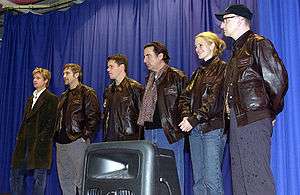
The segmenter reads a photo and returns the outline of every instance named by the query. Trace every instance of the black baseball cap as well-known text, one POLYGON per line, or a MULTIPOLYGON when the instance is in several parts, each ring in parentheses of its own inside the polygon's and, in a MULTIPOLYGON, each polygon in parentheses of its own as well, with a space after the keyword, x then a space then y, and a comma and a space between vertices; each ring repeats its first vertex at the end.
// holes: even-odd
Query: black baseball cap
POLYGON ((223 16, 229 14, 234 14, 240 16, 241 16, 248 19, 249 20, 251 20, 253 14, 245 5, 241 4, 233 4, 231 5, 225 9, 223 13, 215 14, 216 18, 221 21, 223 21, 223 16))

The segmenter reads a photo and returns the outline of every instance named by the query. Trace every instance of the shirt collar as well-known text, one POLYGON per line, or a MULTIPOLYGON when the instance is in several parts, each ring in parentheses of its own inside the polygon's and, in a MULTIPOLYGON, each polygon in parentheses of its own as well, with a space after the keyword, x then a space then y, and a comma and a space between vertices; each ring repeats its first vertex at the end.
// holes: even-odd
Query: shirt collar
POLYGON ((37 98, 46 90, 46 87, 43 88, 43 89, 39 91, 35 90, 33 93, 33 96, 37 98))

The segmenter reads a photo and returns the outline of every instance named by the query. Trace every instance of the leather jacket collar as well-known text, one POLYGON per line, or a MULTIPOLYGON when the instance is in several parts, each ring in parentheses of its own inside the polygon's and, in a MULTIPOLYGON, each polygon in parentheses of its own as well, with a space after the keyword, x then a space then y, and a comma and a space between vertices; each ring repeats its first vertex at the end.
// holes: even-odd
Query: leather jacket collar
POLYGON ((112 86, 112 91, 117 91, 115 90, 119 91, 123 91, 121 90, 126 86, 127 86, 128 81, 128 77, 126 75, 118 86, 116 83, 116 81, 113 81, 112 86))
POLYGON ((255 34, 250 30, 249 30, 246 32, 236 40, 233 47, 233 51, 237 51, 242 48, 242 47, 247 40, 250 35, 253 34, 255 34))

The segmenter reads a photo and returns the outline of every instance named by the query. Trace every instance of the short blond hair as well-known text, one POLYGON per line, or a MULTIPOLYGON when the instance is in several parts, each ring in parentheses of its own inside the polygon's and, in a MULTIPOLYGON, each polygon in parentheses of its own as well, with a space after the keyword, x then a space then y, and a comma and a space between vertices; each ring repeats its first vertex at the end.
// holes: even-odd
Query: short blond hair
POLYGON ((203 32, 196 35, 195 38, 195 39, 200 38, 202 38, 209 43, 214 43, 215 45, 215 47, 213 53, 214 56, 218 56, 224 51, 226 47, 226 43, 214 33, 209 31, 205 32, 203 32))
POLYGON ((48 88, 50 82, 51 76, 51 72, 49 70, 39 67, 37 67, 33 70, 32 75, 33 76, 38 73, 40 73, 42 76, 44 80, 48 80, 48 82, 46 82, 46 88, 48 88))

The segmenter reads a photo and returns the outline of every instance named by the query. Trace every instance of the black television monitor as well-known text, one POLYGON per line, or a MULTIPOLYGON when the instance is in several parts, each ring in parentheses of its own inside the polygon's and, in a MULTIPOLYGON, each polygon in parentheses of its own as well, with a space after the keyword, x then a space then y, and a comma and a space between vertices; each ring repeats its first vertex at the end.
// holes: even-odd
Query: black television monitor
POLYGON ((87 195, 167 195, 169 194, 180 195, 180 190, 174 155, 172 151, 158 148, 149 142, 147 141, 122 141, 118 142, 111 142, 92 144, 87 148, 85 155, 82 194, 87 195))

